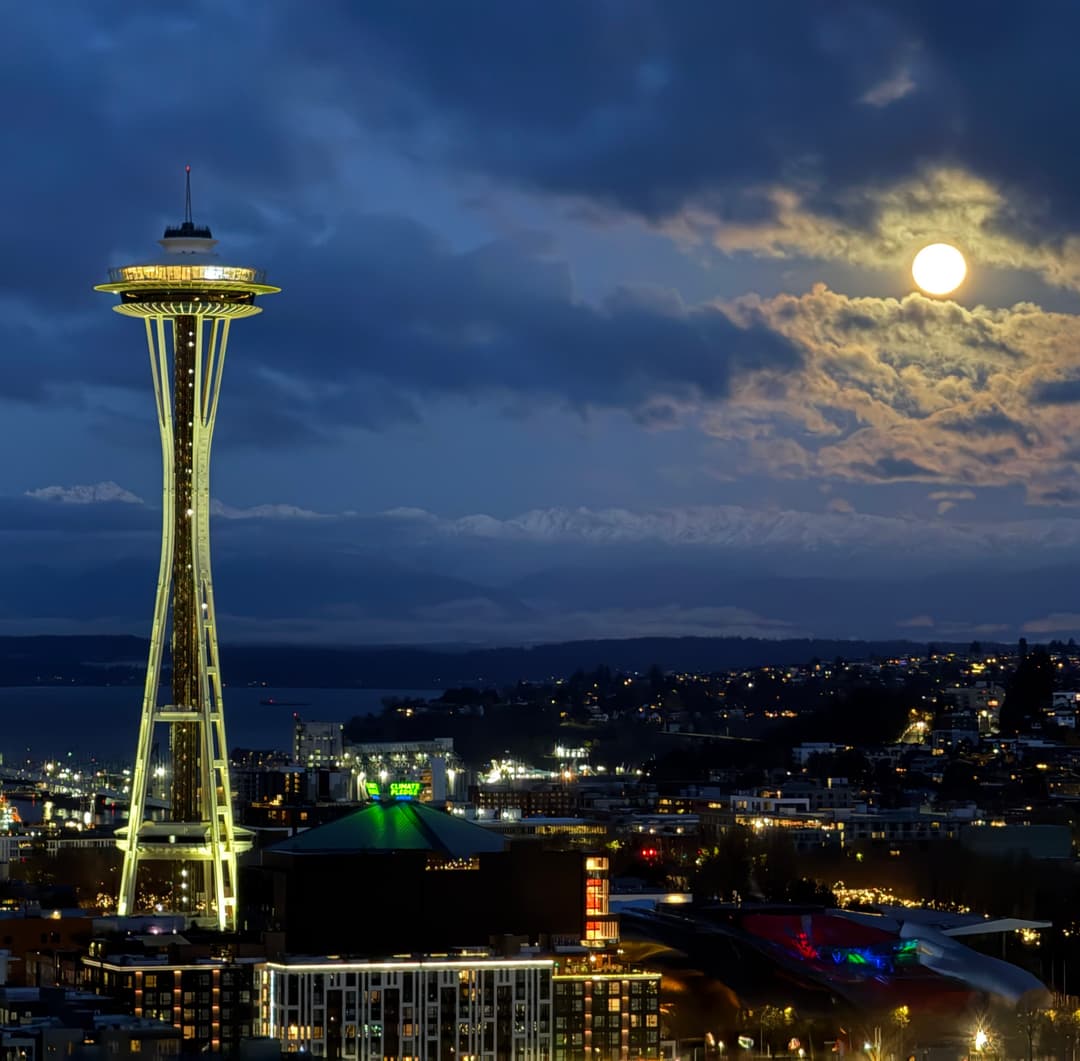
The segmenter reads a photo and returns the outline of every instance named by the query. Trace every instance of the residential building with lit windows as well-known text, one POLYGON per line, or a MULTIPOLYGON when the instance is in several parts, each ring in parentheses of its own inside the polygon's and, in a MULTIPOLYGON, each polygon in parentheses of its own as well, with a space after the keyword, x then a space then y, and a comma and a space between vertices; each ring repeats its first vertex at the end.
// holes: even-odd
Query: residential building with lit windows
POLYGON ((619 916, 610 912, 610 879, 608 858, 600 856, 588 856, 585 860, 586 877, 585 884, 585 931, 582 943, 587 947, 600 948, 617 946, 619 940, 619 916))
POLYGON ((479 810, 503 813, 507 811, 516 812, 520 818, 539 817, 556 818, 577 816, 581 809, 581 791, 577 786, 553 782, 508 781, 500 784, 471 785, 468 793, 469 801, 479 810))
POLYGON ((285 1052, 352 1061, 392 1058, 416 1061, 455 1061, 466 1057, 484 1061, 546 1061, 552 1057, 552 960, 532 956, 508 959, 473 954, 384 961, 355 961, 331 958, 286 960, 261 964, 256 973, 259 1008, 256 1033, 277 1040, 285 1052))
POLYGON ((660 998, 661 976, 660 972, 594 971, 587 969, 565 970, 558 968, 553 978, 553 1058, 557 1061, 592 1061, 598 1057, 611 1061, 660 1058, 660 998))
POLYGON ((254 803, 277 803, 296 804, 308 797, 307 771, 304 767, 294 764, 250 765, 232 765, 231 772, 234 792, 241 807, 254 803))
MULTIPOLYGON (((999 730, 1000 710, 1005 698, 1005 689, 1000 685, 979 681, 974 686, 951 687, 944 690, 943 696, 946 702, 950 702, 959 710, 976 718, 980 735, 996 734, 999 730)), ((1057 694, 1055 693, 1055 707, 1057 694)))
POLYGON ((219 959, 208 957, 176 960, 176 946, 173 953, 115 953, 105 940, 94 940, 81 964, 81 986, 85 989, 115 999, 124 1011, 135 1017, 166 1022, 179 1029, 186 1049, 194 1048, 204 1052, 229 1051, 253 1036, 256 1019, 255 969, 262 957, 219 959))

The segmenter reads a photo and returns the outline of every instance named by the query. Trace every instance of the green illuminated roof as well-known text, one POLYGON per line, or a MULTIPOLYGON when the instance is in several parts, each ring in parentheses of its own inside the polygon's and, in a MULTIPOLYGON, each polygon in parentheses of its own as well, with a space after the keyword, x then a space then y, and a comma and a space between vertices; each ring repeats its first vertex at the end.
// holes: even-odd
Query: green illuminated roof
POLYGON ((333 822, 302 832, 273 846, 272 850, 299 854, 428 851, 453 859, 467 858, 479 853, 504 851, 505 843, 503 836, 445 812, 414 801, 396 800, 374 803, 333 822))

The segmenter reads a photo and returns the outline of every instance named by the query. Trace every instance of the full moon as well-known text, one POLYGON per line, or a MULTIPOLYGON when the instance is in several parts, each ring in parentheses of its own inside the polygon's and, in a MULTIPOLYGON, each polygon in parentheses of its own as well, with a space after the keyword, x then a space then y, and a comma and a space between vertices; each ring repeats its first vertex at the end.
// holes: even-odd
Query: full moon
POLYGON ((957 248, 945 243, 935 243, 925 247, 916 254, 912 264, 912 275, 916 284, 926 293, 939 296, 948 294, 955 290, 964 280, 967 270, 966 262, 962 254, 957 248))

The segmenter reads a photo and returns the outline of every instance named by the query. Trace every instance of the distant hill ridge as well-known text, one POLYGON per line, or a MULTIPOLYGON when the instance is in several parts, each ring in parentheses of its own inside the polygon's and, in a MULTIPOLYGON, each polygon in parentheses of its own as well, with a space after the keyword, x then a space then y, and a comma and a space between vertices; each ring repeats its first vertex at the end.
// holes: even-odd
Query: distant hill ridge
MULTIPOLYGON (((227 682, 234 685, 263 684, 279 688, 330 688, 433 689, 475 684, 506 686, 520 680, 538 681, 604 665, 623 672, 643 672, 655 664, 665 670, 704 672, 770 665, 799 665, 815 658, 861 660, 927 653, 926 642, 820 639, 777 640, 727 637, 644 638, 592 640, 513 647, 425 646, 344 646, 235 644, 222 646, 223 667, 227 682)), ((63 685, 121 685, 142 683, 147 641, 133 636, 50 636, 0 637, 0 686, 63 685)), ((935 643, 941 651, 967 651, 968 644, 935 643)), ((1002 647, 984 643, 989 651, 1002 647)))

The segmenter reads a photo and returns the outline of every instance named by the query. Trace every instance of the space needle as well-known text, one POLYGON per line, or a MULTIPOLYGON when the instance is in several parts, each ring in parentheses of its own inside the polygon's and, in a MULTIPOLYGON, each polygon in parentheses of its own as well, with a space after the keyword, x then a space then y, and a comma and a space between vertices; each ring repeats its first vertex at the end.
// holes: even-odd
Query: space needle
POLYGON ((210 229, 192 222, 190 165, 187 169, 184 223, 166 228, 160 243, 164 253, 151 261, 110 269, 109 282, 94 289, 121 297, 114 311, 145 323, 163 457, 163 495, 161 556, 127 826, 117 829, 117 842, 124 855, 118 909, 120 916, 135 913, 137 881, 141 862, 178 863, 173 904, 186 913, 199 914, 225 931, 237 927, 237 856, 251 847, 251 834, 234 824, 211 572, 209 467, 226 348, 232 321, 260 313, 255 297, 279 292, 257 268, 228 264, 218 257, 210 229), (149 821, 147 804, 155 733, 160 725, 169 729, 171 791, 168 820, 149 821), (159 703, 164 646, 171 637, 171 702, 159 703))

